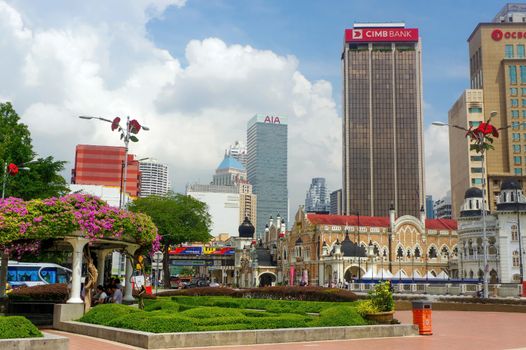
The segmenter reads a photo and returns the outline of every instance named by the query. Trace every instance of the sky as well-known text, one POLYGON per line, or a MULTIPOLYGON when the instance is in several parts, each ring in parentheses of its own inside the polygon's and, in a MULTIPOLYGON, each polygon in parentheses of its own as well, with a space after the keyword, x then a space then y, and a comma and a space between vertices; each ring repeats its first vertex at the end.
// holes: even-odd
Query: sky
POLYGON ((506 2, 495 0, 430 1, 354 0, 343 1, 275 0, 224 0, 124 0, 104 1, 56 0, 52 1, 0 0, 0 101, 11 101, 25 124, 29 125, 36 153, 69 162, 64 174, 69 180, 77 144, 122 145, 117 134, 102 122, 79 120, 77 115, 91 115, 109 118, 129 116, 150 127, 150 131, 139 133, 139 142, 131 145, 130 151, 140 158, 151 157, 168 164, 173 190, 183 192, 187 183, 209 183, 227 148, 237 140, 246 141, 246 121, 256 114, 287 115, 289 122, 288 156, 290 217, 304 199, 312 177, 326 177, 330 191, 341 188, 341 73, 340 58, 345 28, 351 28, 354 22, 405 22, 407 27, 419 28, 423 47, 424 111, 424 131, 427 193, 437 199, 445 195, 450 186, 447 129, 430 126, 433 120, 446 121, 449 108, 469 85, 467 38, 479 22, 489 22, 506 2))

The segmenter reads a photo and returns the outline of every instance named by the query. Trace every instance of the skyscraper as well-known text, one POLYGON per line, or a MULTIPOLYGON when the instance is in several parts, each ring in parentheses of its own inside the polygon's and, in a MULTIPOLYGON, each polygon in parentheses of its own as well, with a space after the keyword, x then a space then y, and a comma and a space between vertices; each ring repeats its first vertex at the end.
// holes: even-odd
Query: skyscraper
POLYGON ((261 238, 264 233, 265 225, 270 217, 279 214, 288 223, 288 196, 287 173, 287 118, 282 116, 256 115, 248 121, 247 130, 247 170, 248 180, 257 196, 257 216, 256 235, 261 238))
MULTIPOLYGON (((500 191, 500 186, 504 180, 513 179, 524 188, 525 184, 524 177, 526 173, 526 134, 522 123, 526 122, 526 26, 524 20, 526 16, 526 4, 507 4, 495 17, 491 23, 479 23, 468 38, 470 71, 470 84, 472 89, 481 89, 483 97, 482 106, 483 118, 487 119, 492 113, 497 112, 491 121, 495 127, 500 128, 511 125, 511 127, 501 131, 500 137, 494 139, 493 145, 495 149, 485 152, 487 193, 487 200, 491 211, 496 210, 496 199, 500 191)), ((457 213, 460 189, 454 195, 454 205, 457 213)), ((461 132, 450 131, 453 137, 460 138, 464 136, 461 132)), ((458 175, 467 178, 467 173, 458 175)), ((477 171, 482 172, 479 164, 477 171)), ((475 186, 480 185, 472 182, 475 186)))
POLYGON ((154 161, 150 161, 146 162, 140 162, 139 166, 141 174, 140 177, 140 188, 139 197, 146 197, 152 195, 156 195, 163 196, 167 194, 170 189, 169 175, 168 170, 168 166, 154 161))
POLYGON ((329 213, 330 209, 329 193, 328 193, 326 185, 326 178, 313 178, 310 186, 307 192, 305 202, 305 211, 308 212, 325 213, 329 213))
POLYGON ((234 157, 237 161, 239 161, 246 169, 247 163, 247 149, 245 145, 244 145, 239 141, 235 141, 234 145, 230 145, 229 149, 227 151, 227 155, 234 157))
POLYGON ((422 86, 421 47, 417 28, 405 28, 405 23, 365 23, 354 25, 353 29, 346 29, 342 56, 343 80, 343 213, 348 215, 358 212, 362 215, 373 216, 387 216, 392 202, 399 215, 409 214, 418 217, 420 208, 425 204, 422 128, 422 86))
MULTIPOLYGON (((95 185, 100 185, 121 188, 123 179, 123 166, 125 151, 125 147, 89 145, 77 145, 75 156, 75 167, 72 171, 72 178, 71 182, 74 184, 95 185)), ((126 192, 131 196, 138 196, 140 179, 139 162, 135 160, 134 154, 128 154, 128 164, 127 173, 126 192)))

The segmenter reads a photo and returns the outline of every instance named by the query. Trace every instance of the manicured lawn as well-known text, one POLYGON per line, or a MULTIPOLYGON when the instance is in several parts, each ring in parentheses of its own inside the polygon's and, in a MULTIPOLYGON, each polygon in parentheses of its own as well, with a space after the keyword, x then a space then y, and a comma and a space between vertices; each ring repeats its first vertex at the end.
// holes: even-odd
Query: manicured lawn
POLYGON ((43 337, 42 333, 38 330, 36 326, 32 324, 29 320, 24 317, 20 316, 0 316, 0 339, 27 338, 43 337))
POLYGON ((159 298, 155 300, 146 300, 145 310, 139 310, 129 306, 114 304, 101 305, 94 308, 80 319, 81 322, 159 333, 172 332, 260 329, 364 325, 368 323, 356 311, 356 302, 325 302, 253 299, 201 296, 196 297, 182 296, 168 298, 159 298))

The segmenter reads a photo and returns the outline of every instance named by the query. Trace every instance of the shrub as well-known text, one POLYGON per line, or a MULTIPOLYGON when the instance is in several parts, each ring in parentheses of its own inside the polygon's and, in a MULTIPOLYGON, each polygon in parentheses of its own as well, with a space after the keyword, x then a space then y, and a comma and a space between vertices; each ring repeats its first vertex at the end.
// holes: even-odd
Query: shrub
POLYGON ((168 296, 229 296, 235 294, 236 292, 234 289, 228 288, 202 287, 192 288, 176 290, 172 290, 160 292, 156 295, 161 297, 168 296))
POLYGON ((336 288, 287 286, 275 286, 271 287, 244 289, 218 288, 207 287, 176 290, 172 290, 158 293, 157 296, 230 296, 238 298, 280 299, 294 300, 317 301, 343 302, 348 301, 356 301, 358 298, 356 294, 350 291, 336 288))
POLYGON ((377 307, 373 304, 371 300, 363 300, 358 302, 356 309, 357 312, 363 317, 368 314, 372 314, 380 312, 377 307))
POLYGON ((333 307, 320 311, 320 317, 312 322, 310 325, 313 326, 320 326, 324 327, 329 326, 346 326, 363 325, 368 324, 360 315, 354 307, 348 306, 336 306, 338 307, 333 307))
POLYGON ((10 300, 19 301, 51 301, 62 302, 67 300, 68 296, 68 289, 66 284, 48 284, 46 285, 42 285, 29 287, 23 286, 19 288, 14 289, 8 296, 10 300))
POLYGON ((231 309, 216 307, 198 307, 200 308, 195 308, 184 311, 180 313, 183 316, 187 317, 200 319, 201 318, 210 318, 233 317, 238 317, 243 316, 240 310, 235 309, 231 309))
POLYGON ((39 337, 43 337, 42 333, 38 330, 36 326, 32 324, 29 320, 24 317, 20 316, 0 316, 0 339, 25 338, 39 337))
POLYGON ((374 289, 369 292, 369 296, 372 303, 375 308, 380 312, 386 312, 394 310, 394 302, 390 282, 386 281, 387 282, 382 282, 375 285, 374 289))
POLYGON ((102 325, 109 325, 111 321, 122 316, 129 316, 134 313, 139 313, 143 314, 145 312, 132 307, 120 304, 103 304, 94 307, 87 313, 82 317, 81 317, 79 321, 87 323, 97 324, 102 325))
POLYGON ((343 302, 348 301, 356 301, 358 298, 356 294, 350 291, 334 288, 315 287, 283 286, 276 286, 272 287, 256 288, 239 290, 231 296, 238 297, 247 297, 267 299, 281 299, 294 300, 317 301, 343 302))
POLYGON ((159 300, 161 301, 150 302, 146 304, 145 303, 144 311, 148 311, 163 310, 174 312, 178 312, 181 306, 177 303, 169 300, 159 300))
POLYGON ((141 331, 157 333, 182 332, 197 331, 198 329, 189 318, 168 315, 147 316, 142 313, 134 313, 136 314, 126 315, 112 320, 108 325, 114 327, 138 330, 141 331))

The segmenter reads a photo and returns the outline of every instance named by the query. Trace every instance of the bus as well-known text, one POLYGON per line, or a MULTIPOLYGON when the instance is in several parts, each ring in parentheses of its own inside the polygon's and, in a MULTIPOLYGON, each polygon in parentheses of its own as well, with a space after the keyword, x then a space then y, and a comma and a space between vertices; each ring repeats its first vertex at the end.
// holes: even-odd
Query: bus
POLYGON ((33 263, 25 262, 9 261, 8 268, 8 276, 7 280, 10 286, 14 288, 22 286, 32 286, 48 284, 63 283, 68 284, 72 274, 71 270, 54 263, 33 263))

